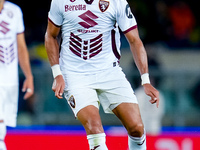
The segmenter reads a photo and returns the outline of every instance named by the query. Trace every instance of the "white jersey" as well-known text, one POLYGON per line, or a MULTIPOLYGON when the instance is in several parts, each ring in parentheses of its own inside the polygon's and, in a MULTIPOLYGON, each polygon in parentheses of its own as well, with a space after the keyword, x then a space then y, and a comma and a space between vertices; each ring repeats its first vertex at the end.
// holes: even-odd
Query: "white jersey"
POLYGON ((65 74, 70 71, 70 72, 87 73, 93 73, 104 70, 117 65, 120 58, 120 35, 118 27, 125 33, 137 27, 136 21, 126 0, 60 0, 52 0, 51 6, 49 14, 49 19, 55 26, 61 27, 62 38, 62 42, 60 54, 60 64, 63 74, 65 74))
POLYGON ((0 85, 17 85, 18 83, 18 59, 17 40, 17 34, 24 32, 24 26, 22 14, 21 9, 16 5, 10 2, 6 1, 5 0, 3 8, 0 13, 0 85))

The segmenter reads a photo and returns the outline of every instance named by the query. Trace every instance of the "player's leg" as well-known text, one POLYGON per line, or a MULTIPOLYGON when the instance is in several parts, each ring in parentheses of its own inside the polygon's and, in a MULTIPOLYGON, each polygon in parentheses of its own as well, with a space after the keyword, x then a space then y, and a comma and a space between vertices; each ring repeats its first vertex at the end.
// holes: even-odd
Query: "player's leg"
POLYGON ((3 120, 0 120, 0 150, 6 150, 6 146, 4 141, 6 134, 6 126, 3 120))
POLYGON ((99 106, 97 94, 95 89, 92 89, 89 85, 90 82, 93 81, 91 76, 79 75, 69 75, 66 77, 67 83, 67 88, 65 92, 64 91, 65 98, 66 98, 69 105, 74 113, 75 117, 77 117, 85 128, 87 135, 88 143, 89 141, 90 150, 107 150, 107 147, 105 143, 105 134, 102 125, 99 113, 99 106))
POLYGON ((107 113, 113 112, 121 121, 127 130, 129 135, 129 144, 130 150, 146 150, 146 137, 144 132, 144 128, 141 117, 136 96, 135 96, 130 84, 123 73, 120 68, 113 68, 106 72, 105 72, 97 79, 101 79, 101 89, 97 89, 99 99, 104 110, 107 113), (100 77, 103 76, 102 80, 100 77))
POLYGON ((80 121, 84 127, 86 131, 87 135, 88 143, 89 141, 90 150, 108 150, 107 146, 106 145, 106 140, 105 136, 106 136, 104 132, 101 120, 99 113, 99 109, 95 106, 94 105, 90 105, 83 108, 77 113, 77 117, 80 121))
POLYGON ((0 150, 6 150, 6 146, 4 141, 6 134, 6 125, 4 121, 5 115, 5 106, 6 94, 6 90, 5 88, 0 86, 0 96, 1 94, 0 99, 0 150))
POLYGON ((15 127, 16 125, 17 112, 18 104, 18 85, 14 86, 8 86, 0 87, 0 106, 0 150, 6 150, 6 146, 4 142, 4 141, 6 134, 6 126, 8 126, 15 127))
POLYGON ((142 121, 139 109, 138 104, 134 103, 122 103, 117 106, 117 107, 113 109, 113 113, 119 118, 126 129, 128 133, 129 137, 129 149, 132 150, 146 150, 146 135, 144 130, 144 126, 142 121))

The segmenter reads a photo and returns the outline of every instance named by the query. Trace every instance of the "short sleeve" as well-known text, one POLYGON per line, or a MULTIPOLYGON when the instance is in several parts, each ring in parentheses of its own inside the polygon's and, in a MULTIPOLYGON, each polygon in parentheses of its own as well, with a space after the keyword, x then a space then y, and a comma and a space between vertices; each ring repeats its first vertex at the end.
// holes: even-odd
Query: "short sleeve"
POLYGON ((60 26, 61 26, 63 22, 63 16, 61 12, 61 10, 59 6, 59 3, 62 1, 60 0, 52 0, 50 10, 48 16, 48 17, 52 23, 53 22, 55 25, 60 26))
POLYGON ((133 14, 131 11, 131 10, 129 6, 129 5, 126 0, 118 0, 117 11, 116 19, 119 26, 123 33, 126 33, 132 29, 136 28, 137 27, 137 23, 133 14))
POLYGON ((18 13, 17 20, 18 24, 17 22, 17 28, 16 31, 17 29, 17 34, 22 33, 23 33, 25 29, 24 25, 23 16, 22 10, 18 7, 17 12, 18 13))

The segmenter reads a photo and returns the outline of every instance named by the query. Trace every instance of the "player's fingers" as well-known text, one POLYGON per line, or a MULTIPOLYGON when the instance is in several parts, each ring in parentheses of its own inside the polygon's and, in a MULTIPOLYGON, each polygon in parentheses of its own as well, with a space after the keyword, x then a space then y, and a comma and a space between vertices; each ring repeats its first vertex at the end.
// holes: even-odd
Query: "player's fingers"
POLYGON ((62 92, 61 94, 60 89, 57 89, 55 92, 55 96, 60 99, 62 99, 62 92))
POLYGON ((55 79, 52 85, 52 89, 55 93, 56 90, 56 85, 57 87, 56 82, 56 81, 55 79))
POLYGON ((151 100, 149 100, 151 104, 157 103, 156 104, 156 106, 159 107, 159 93, 157 92, 158 93, 149 92, 152 93, 148 95, 151 97, 151 100))
POLYGON ((157 98, 156 98, 149 100, 152 104, 156 103, 157 102, 157 98))
POLYGON ((153 96, 154 104, 155 102, 158 109, 159 105, 159 92, 158 91, 154 91, 156 92, 152 93, 154 97, 153 96))
POLYGON ((63 99, 62 93, 58 93, 58 94, 57 98, 62 99, 63 99))
POLYGON ((52 86, 52 90, 55 92, 55 96, 60 99, 64 98, 62 96, 64 90, 65 84, 65 83, 62 76, 59 76, 55 78, 52 86))
POLYGON ((59 99, 60 99, 64 98, 62 97, 62 93, 60 92, 55 92, 55 96, 59 99))
POLYGON ((64 98, 63 97, 62 94, 63 96, 64 90, 65 85, 61 85, 61 87, 59 93, 60 99, 64 98))
POLYGON ((63 97, 62 96, 64 92, 64 85, 61 85, 60 92, 59 90, 59 95, 62 99, 63 97))
POLYGON ((55 90, 55 96, 60 99, 64 98, 62 97, 63 91, 63 90, 61 85, 57 85, 56 89, 55 90))
POLYGON ((26 92, 24 96, 24 98, 25 100, 29 98, 33 95, 33 89, 29 88, 28 89, 27 87, 26 92))
POLYGON ((147 95, 151 97, 151 100, 149 101, 154 101, 155 96, 152 92, 148 92, 147 95))
POLYGON ((22 89, 22 92, 26 92, 27 86, 26 81, 24 81, 22 89))
POLYGON ((158 99, 156 102, 157 109, 159 106, 160 101, 158 99))
POLYGON ((157 108, 159 105, 159 91, 158 91, 150 85, 146 85, 145 87, 144 85, 145 91, 145 93, 152 98, 148 101, 152 104, 156 103, 157 108))
POLYGON ((27 92, 24 96, 24 100, 26 100, 30 97, 31 97, 32 94, 28 93, 27 92))
POLYGON ((150 102, 150 103, 154 104, 155 102, 156 104, 157 109, 159 106, 159 98, 153 98, 155 99, 151 99, 150 102))

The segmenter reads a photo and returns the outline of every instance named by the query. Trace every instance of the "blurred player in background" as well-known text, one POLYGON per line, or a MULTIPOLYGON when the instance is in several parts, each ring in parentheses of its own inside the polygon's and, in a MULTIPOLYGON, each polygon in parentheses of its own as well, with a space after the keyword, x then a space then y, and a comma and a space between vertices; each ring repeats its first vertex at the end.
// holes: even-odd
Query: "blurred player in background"
POLYGON ((129 150, 146 150, 146 137, 144 127, 142 122, 138 105, 137 99, 119 64, 120 54, 120 37, 118 25, 129 42, 134 59, 140 72, 145 93, 151 97, 150 103, 159 105, 159 93, 150 83, 149 78, 146 52, 142 42, 139 37, 136 21, 126 0, 71 0, 67 1, 63 0, 52 0, 49 16, 49 20, 45 37, 45 44, 48 56, 53 72, 54 80, 52 88, 57 98, 61 99, 63 93, 73 111, 76 118, 80 120, 86 131, 89 144, 90 150, 107 150, 105 134, 103 128, 99 113, 99 105, 100 103, 106 113, 114 113, 121 121, 127 130, 129 137, 129 150), (59 46, 57 38, 61 30, 62 43, 59 46))
POLYGON ((30 66, 29 57, 25 41, 24 34, 24 29, 23 16, 20 8, 16 5, 10 2, 4 0, 0 0, 0 150, 6 150, 6 146, 4 142, 4 139, 6 135, 6 126, 16 127, 17 114, 18 102, 18 73, 18 61, 23 72, 26 78, 24 82, 22 91, 25 92, 24 99, 27 99, 34 94, 33 78, 30 66))

